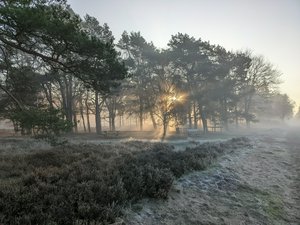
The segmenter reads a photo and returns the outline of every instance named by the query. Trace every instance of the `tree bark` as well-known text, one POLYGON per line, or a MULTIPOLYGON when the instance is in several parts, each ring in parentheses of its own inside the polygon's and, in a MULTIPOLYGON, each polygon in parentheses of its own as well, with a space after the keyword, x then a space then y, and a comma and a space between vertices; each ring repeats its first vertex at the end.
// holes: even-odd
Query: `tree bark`
POLYGON ((202 124, 203 126, 203 130, 204 134, 208 133, 207 119, 206 112, 203 106, 200 106, 199 109, 201 117, 202 124))
POLYGON ((166 113, 164 113, 163 118, 163 122, 162 120, 163 124, 163 132, 161 140, 163 141, 165 139, 167 131, 168 123, 168 119, 166 113))
POLYGON ((222 119, 225 130, 228 130, 228 116, 227 107, 227 103, 226 99, 223 99, 221 106, 222 104, 222 119))
POLYGON ((188 117, 189 127, 191 130, 192 126, 192 116, 191 111, 191 107, 189 104, 188 111, 188 117))
POLYGON ((43 84, 42 87, 44 91, 46 98, 49 104, 50 108, 54 108, 53 105, 52 89, 52 86, 50 82, 49 83, 43 84))
POLYGON ((115 131, 116 126, 115 126, 116 110, 116 98, 115 96, 111 96, 110 98, 105 100, 106 106, 108 110, 109 114, 109 127, 110 131, 115 131))
POLYGON ((143 131, 143 103, 140 97, 139 102, 139 121, 140 131, 143 131))
POLYGON ((197 113, 196 110, 196 102, 193 103, 193 108, 194 122, 194 129, 197 129, 198 127, 197 113))
POLYGON ((88 102, 89 97, 89 93, 87 90, 87 96, 86 94, 85 102, 86 114, 87 124, 88 132, 91 133, 90 119, 89 114, 90 116, 90 110, 88 102))
POLYGON ((59 88, 61 93, 62 103, 63 108, 65 116, 66 116, 66 120, 72 123, 73 123, 72 97, 72 88, 70 88, 70 84, 69 81, 66 76, 63 76, 62 79, 58 79, 59 88))
POLYGON ((250 113, 250 108, 252 101, 252 94, 248 94, 250 95, 246 97, 245 100, 245 109, 244 107, 245 112, 246 118, 245 117, 247 127, 250 128, 250 123, 251 121, 249 117, 250 113))
POLYGON ((112 125, 111 123, 112 129, 112 131, 115 131, 116 130, 115 123, 115 116, 113 116, 111 117, 111 121, 112 125))
POLYGON ((157 123, 156 123, 153 111, 151 109, 150 114, 151 119, 153 126, 154 130, 157 130, 157 123))
POLYGON ((95 116, 96 128, 96 132, 97 134, 101 134, 102 130, 101 123, 100 106, 99 101, 99 95, 98 91, 95 91, 95 116))
POLYGON ((74 129, 75 133, 78 133, 78 124, 76 112, 77 111, 73 110, 73 117, 74 129))
POLYGON ((80 111, 81 119, 83 124, 84 132, 86 132, 87 131, 84 117, 84 113, 82 99, 80 101, 80 111))

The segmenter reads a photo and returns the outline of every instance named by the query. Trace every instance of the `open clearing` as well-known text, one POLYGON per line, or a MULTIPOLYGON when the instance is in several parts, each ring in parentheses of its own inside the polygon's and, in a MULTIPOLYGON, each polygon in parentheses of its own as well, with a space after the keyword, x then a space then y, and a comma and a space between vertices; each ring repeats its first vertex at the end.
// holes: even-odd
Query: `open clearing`
POLYGON ((167 201, 145 200, 134 206, 128 212, 126 223, 135 225, 140 224, 146 225, 155 224, 175 225, 194 224, 236 225, 247 224, 260 225, 267 224, 271 225, 300 224, 299 173, 300 165, 300 131, 295 129, 290 131, 282 130, 275 130, 271 129, 257 135, 255 131, 250 137, 253 143, 253 149, 240 149, 222 157, 216 165, 205 171, 195 172, 187 175, 181 178, 175 183, 173 188, 167 201))
MULTIPOLYGON (((220 157, 217 162, 206 170, 193 172, 185 175, 175 181, 167 200, 144 199, 123 209, 124 216, 114 224, 140 225, 190 225, 213 224, 218 225, 222 224, 231 225, 251 224, 256 225, 296 225, 300 224, 300 200, 299 196, 300 150, 300 130, 295 129, 270 129, 262 131, 256 131, 243 135, 250 138, 252 147, 245 147, 236 149, 220 157)), ((43 144, 45 143, 19 138, 1 138, 0 154, 23 154, 20 144, 30 153, 32 149, 47 150, 51 147, 43 144)), ((193 147, 206 141, 220 142, 236 135, 215 135, 217 136, 182 140, 168 140, 169 144, 174 145, 177 152, 189 147, 193 147)), ((70 142, 77 143, 115 145, 122 146, 122 141, 132 140, 132 138, 123 139, 101 140, 93 138, 72 138, 70 142)))

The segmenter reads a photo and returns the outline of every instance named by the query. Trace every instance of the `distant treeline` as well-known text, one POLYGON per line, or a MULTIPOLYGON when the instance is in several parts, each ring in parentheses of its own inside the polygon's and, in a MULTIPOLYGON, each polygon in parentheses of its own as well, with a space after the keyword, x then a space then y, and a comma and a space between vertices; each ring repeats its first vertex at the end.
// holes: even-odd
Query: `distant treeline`
POLYGON ((85 132, 90 132, 95 120, 96 133, 101 133, 103 118, 108 118, 109 130, 116 130, 116 116, 131 117, 136 118, 142 131, 145 120, 151 121, 154 130, 163 127, 163 138, 170 124, 175 127, 184 126, 196 128, 201 125, 205 133, 208 129, 208 124, 218 125, 227 129, 231 123, 237 126, 241 123, 249 125, 262 117, 285 119, 293 115, 293 103, 286 94, 279 94, 278 89, 280 72, 269 62, 262 57, 254 55, 249 51, 229 51, 222 47, 181 33, 172 36, 166 49, 157 49, 152 42, 147 42, 139 32, 124 32, 120 40, 116 42, 107 24, 100 25, 96 18, 87 15, 82 20, 64 1, 52 0, 43 1, 33 0, 5 1, 0 1, 0 109, 1 117, 12 120, 16 129, 29 134, 59 133, 72 127, 76 133, 79 120, 85 132), (91 122, 91 115, 95 118, 91 122))

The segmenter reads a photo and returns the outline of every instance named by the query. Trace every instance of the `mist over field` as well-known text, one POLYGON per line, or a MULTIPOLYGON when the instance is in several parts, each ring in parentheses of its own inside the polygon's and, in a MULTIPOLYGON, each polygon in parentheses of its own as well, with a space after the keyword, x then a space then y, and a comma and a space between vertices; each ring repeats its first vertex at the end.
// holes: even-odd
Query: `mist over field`
MULTIPOLYGON (((236 50, 200 36, 195 35, 201 27, 190 24, 196 32, 186 33, 179 29, 168 37, 168 44, 163 48, 138 31, 125 30, 117 37, 107 23, 98 22, 97 16, 77 14, 75 1, 44 0, 13 1, 3 0, 0 4, 0 224, 11 225, 94 225, 210 224, 245 224, 296 225, 300 223, 299 169, 300 165, 300 111, 294 98, 280 89, 287 76, 268 57, 251 50, 236 50)), ((145 7, 146 1, 131 4, 132 8, 145 7)), ((135 19, 148 24, 145 15, 135 19)), ((174 11, 181 5, 174 0, 174 11)), ((111 13, 114 19, 123 14, 111 13)), ((181 23, 176 19, 172 24, 181 23)))

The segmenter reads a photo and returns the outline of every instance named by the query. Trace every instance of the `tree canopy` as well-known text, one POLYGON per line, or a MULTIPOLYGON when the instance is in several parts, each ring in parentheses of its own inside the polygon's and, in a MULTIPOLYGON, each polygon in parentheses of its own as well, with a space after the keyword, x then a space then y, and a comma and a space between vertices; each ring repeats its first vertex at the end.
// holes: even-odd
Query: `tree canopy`
POLYGON ((20 111, 39 112, 35 115, 45 115, 55 109, 60 109, 62 114, 54 112, 52 116, 59 115, 58 121, 64 119, 73 124, 75 133, 79 126, 83 126, 85 131, 91 132, 95 123, 97 133, 102 133, 102 128, 108 120, 110 130, 115 130, 117 119, 120 127, 126 125, 126 119, 135 118, 138 129, 143 130, 147 124, 155 129, 162 127, 164 137, 169 127, 202 128, 204 132, 208 132, 210 127, 223 127, 228 130, 234 123, 236 127, 244 123, 248 125, 267 115, 284 119, 290 117, 293 107, 292 101, 285 95, 278 92, 280 72, 262 56, 255 55, 249 51, 229 51, 223 47, 183 33, 172 35, 166 49, 159 49, 150 41, 146 40, 140 32, 124 32, 116 45, 114 36, 106 23, 102 24, 95 18, 89 15, 81 19, 64 0, 2 0, 0 4, 0 111, 2 118, 14 119, 14 124, 18 125, 16 118, 25 118, 20 111), (94 122, 90 121, 90 115, 95 116, 94 122), (14 111, 17 116, 10 114, 14 111))
POLYGON ((107 91, 108 85, 112 83, 107 81, 113 81, 124 78, 126 71, 125 67, 118 61, 118 55, 114 47, 113 39, 104 41, 95 34, 82 28, 82 20, 69 7, 65 1, 55 0, 42 1, 38 0, 8 1, 2 1, 0 11, 0 44, 2 51, 8 51, 12 49, 21 51, 32 56, 36 57, 46 63, 46 66, 72 74, 94 88, 107 91), (101 77, 102 83, 96 81, 98 76, 101 77))

